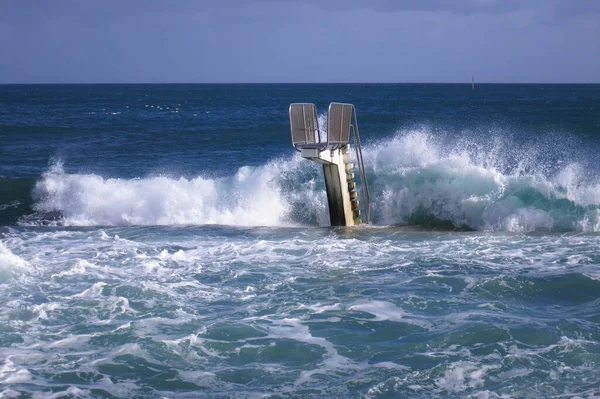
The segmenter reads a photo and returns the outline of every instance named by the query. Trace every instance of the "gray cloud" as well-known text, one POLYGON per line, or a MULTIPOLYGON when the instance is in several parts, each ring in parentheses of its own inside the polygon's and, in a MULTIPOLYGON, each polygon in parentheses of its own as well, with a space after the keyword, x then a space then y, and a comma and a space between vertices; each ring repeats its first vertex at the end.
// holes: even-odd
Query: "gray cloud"
POLYGON ((555 5, 554 10, 557 16, 568 17, 576 16, 595 15, 600 14, 600 1, 596 0, 559 0, 555 5))
POLYGON ((584 81, 600 81, 600 27, 598 23, 600 1, 570 0, 473 0, 453 1, 431 0, 409 1, 373 0, 369 2, 356 0, 201 0, 160 1, 156 0, 101 1, 97 0, 0 0, 0 80, 7 82, 201 82, 462 81, 474 74, 478 81, 584 81))
POLYGON ((154 0, 130 0, 126 1, 96 0, 58 0, 41 2, 37 0, 3 0, 0 4, 0 18, 10 19, 15 17, 30 18, 45 18, 59 16, 75 16, 88 19, 103 20, 148 14, 156 14, 171 15, 195 13, 213 9, 236 8, 254 6, 289 7, 308 5, 330 11, 343 11, 356 9, 371 10, 379 12, 442 12, 466 15, 477 14, 499 14, 521 10, 529 10, 550 13, 565 17, 600 13, 600 1, 595 0, 424 0, 290 0, 283 2, 279 0, 185 0, 174 1, 154 0))

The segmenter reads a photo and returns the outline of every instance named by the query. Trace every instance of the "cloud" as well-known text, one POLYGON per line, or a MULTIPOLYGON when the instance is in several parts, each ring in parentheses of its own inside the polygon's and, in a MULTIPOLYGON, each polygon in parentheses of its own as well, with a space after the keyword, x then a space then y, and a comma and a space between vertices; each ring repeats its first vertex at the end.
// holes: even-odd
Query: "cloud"
MULTIPOLYGON (((600 13, 600 1, 596 0, 466 0, 372 0, 368 1, 360 0, 292 0, 292 4, 309 4, 330 11, 342 11, 350 9, 369 9, 380 12, 410 12, 414 11, 425 12, 440 12, 465 15, 480 14, 500 14, 522 10, 527 10, 539 13, 550 14, 560 18, 600 13)), ((234 0, 210 1, 214 7, 218 4, 230 6, 241 2, 234 0)), ((271 0, 253 0, 257 2, 263 2, 271 0)))
POLYGON ((557 15, 565 17, 592 15, 600 14, 600 1, 596 0, 559 0, 555 5, 554 10, 557 15))
POLYGON ((284 2, 277 0, 183 0, 174 1, 154 0, 130 0, 126 1, 108 0, 58 0, 41 2, 37 0, 1 0, 0 5, 0 19, 3 14, 5 19, 15 16, 35 18, 39 17, 72 16, 101 20, 126 17, 151 13, 152 14, 172 15, 204 12, 208 10, 258 6, 263 7, 289 7, 314 6, 330 12, 363 9, 368 9, 380 12, 441 12, 467 15, 476 14, 499 14, 521 10, 532 10, 540 12, 550 11, 558 16, 566 17, 600 13, 600 1, 595 0, 417 0, 289 0, 284 2))
POLYGON ((483 13, 501 13, 516 10, 523 7, 524 2, 516 0, 463 0, 459 1, 447 0, 407 0, 403 1, 391 0, 372 0, 368 2, 357 0, 328 0, 324 1, 312 0, 306 0, 306 1, 330 10, 341 10, 351 8, 366 8, 381 12, 395 12, 414 11, 437 12, 443 12, 464 14, 483 13))
POLYGON ((595 82, 599 79, 600 49, 598 17, 600 1, 570 0, 370 0, 180 0, 176 1, 142 0, 115 1, 111 0, 0 0, 0 80, 8 82, 268 82, 365 81, 462 81, 474 74, 479 81, 561 81, 595 82))

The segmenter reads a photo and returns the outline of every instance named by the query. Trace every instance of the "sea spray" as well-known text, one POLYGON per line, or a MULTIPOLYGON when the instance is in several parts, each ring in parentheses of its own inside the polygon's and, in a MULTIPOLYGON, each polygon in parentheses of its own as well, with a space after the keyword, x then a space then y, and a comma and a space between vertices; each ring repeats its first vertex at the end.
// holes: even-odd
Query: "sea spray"
POLYGON ((257 168, 241 167, 233 177, 221 179, 204 178, 199 176, 191 179, 160 176, 134 179, 105 178, 94 174, 66 174, 60 164, 54 164, 36 185, 33 195, 38 200, 34 208, 39 212, 60 211, 65 225, 168 225, 201 224, 262 225, 281 225, 287 212, 286 205, 281 199, 278 186, 272 182, 277 175, 277 168, 272 165, 257 168))
POLYGON ((478 230, 534 231, 543 230, 571 231, 575 230, 598 231, 598 205, 600 201, 600 185, 581 172, 581 165, 572 162, 556 171, 527 148, 518 150, 501 139, 491 140, 491 145, 485 147, 480 143, 461 138, 450 144, 426 131, 419 130, 397 135, 391 140, 385 140, 374 145, 366 150, 366 163, 371 169, 369 176, 375 197, 373 217, 376 223, 387 225, 401 224, 440 227, 464 228, 478 230), (517 162, 507 162, 514 157, 517 162))
MULTIPOLYGON (((365 148, 365 162, 371 190, 373 224, 378 225, 405 225, 436 229, 455 229, 501 231, 599 231, 600 184, 586 177, 579 162, 563 163, 562 168, 553 168, 532 150, 511 147, 507 140, 493 139, 490 145, 460 137, 449 143, 447 137, 434 136, 429 130, 419 129, 400 132, 391 138, 372 143, 365 148)), ((94 174, 67 174, 60 162, 55 163, 39 180, 34 190, 35 210, 41 214, 59 213, 61 224, 81 226, 106 225, 192 225, 215 224, 250 226, 328 225, 327 207, 320 168, 294 154, 289 158, 271 160, 259 167, 243 166, 232 176, 222 178, 153 176, 133 179, 108 178, 94 174)))

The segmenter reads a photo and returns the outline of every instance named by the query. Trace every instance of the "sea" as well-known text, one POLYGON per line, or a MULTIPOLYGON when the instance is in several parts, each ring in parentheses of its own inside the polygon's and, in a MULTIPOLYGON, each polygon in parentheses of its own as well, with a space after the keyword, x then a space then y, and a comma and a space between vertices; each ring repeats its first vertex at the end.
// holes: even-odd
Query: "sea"
POLYGON ((0 85, 0 398, 600 398, 600 84, 468 84, 230 84, 0 85), (330 226, 321 166, 301 157, 291 144, 288 105, 297 102, 316 103, 322 135, 326 135, 327 107, 331 101, 355 104, 371 201, 371 223, 349 228, 330 226))

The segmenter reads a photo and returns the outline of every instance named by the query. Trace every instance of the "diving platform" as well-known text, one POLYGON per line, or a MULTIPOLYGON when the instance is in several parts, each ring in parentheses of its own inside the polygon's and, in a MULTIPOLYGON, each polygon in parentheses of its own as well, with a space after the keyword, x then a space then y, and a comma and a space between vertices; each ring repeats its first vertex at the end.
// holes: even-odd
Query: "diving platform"
POLYGON ((302 157, 318 163, 322 164, 329 210, 331 226, 355 226, 363 222, 370 223, 370 200, 367 179, 363 159, 355 107, 351 104, 339 103, 330 103, 328 110, 327 128, 326 137, 322 141, 318 121, 316 106, 311 103, 292 103, 289 108, 289 114, 292 144, 302 157), (351 162, 350 153, 351 146, 354 146, 356 166, 351 162))

